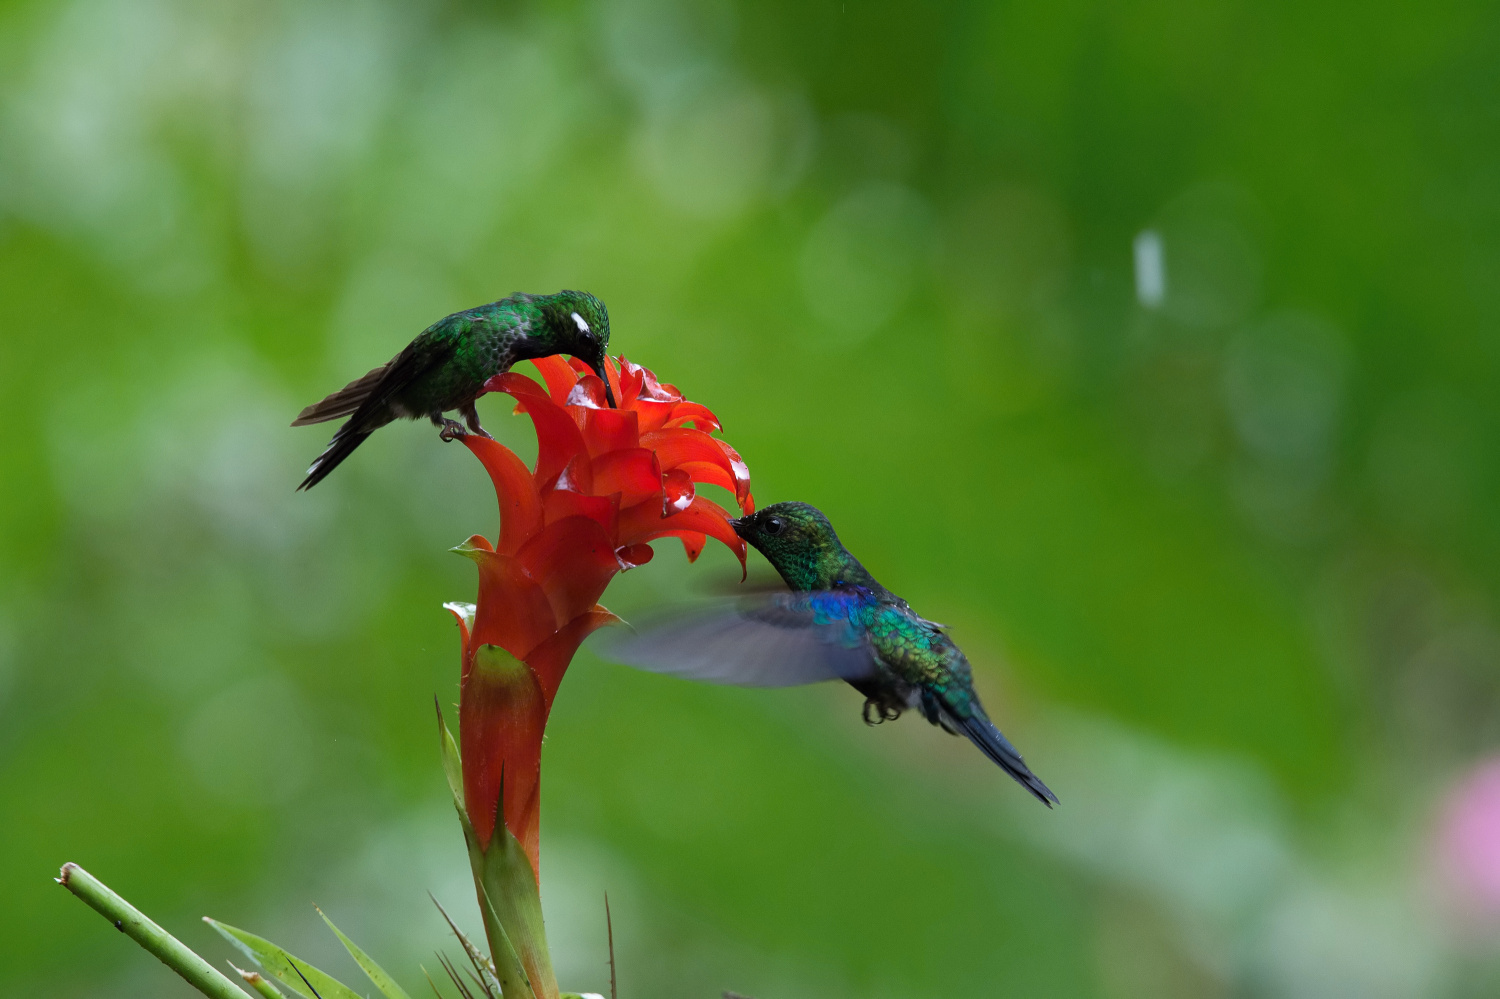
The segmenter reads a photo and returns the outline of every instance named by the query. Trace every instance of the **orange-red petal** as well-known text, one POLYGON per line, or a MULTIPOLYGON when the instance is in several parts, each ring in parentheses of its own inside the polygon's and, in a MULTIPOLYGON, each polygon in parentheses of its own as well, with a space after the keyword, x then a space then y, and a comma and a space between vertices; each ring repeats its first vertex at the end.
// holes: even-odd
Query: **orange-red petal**
POLYGON ((585 494, 593 493, 594 478, 592 461, 586 453, 578 453, 568 464, 549 488, 550 490, 569 491, 585 494))
POLYGON ((676 536, 681 540, 687 558, 690 563, 695 562, 702 552, 706 544, 707 537, 703 533, 688 531, 667 531, 664 536, 676 536))
POLYGON ((526 572, 518 558, 492 552, 472 551, 465 554, 477 562, 479 569, 479 588, 475 618, 470 639, 471 648, 481 644, 496 644, 520 658, 556 629, 558 621, 544 588, 526 572))
POLYGON ((642 385, 642 369, 620 355, 619 384, 619 393, 617 397, 617 403, 622 408, 626 408, 627 404, 634 403, 638 400, 642 385))
POLYGON ((612 393, 617 402, 622 398, 622 386, 619 376, 619 370, 614 360, 605 355, 604 364, 606 376, 612 393))
POLYGON ((729 461, 735 482, 735 490, 737 501, 743 513, 747 515, 754 512, 754 503, 750 488, 750 478, 748 467, 735 449, 722 439, 714 438, 714 442, 721 450, 729 461))
POLYGON ((598 457, 610 452, 639 446, 639 434, 636 412, 610 409, 588 409, 575 407, 571 410, 577 417, 579 426, 591 457, 598 457))
POLYGON ((692 421, 697 429, 707 432, 717 431, 723 429, 718 419, 707 407, 695 402, 685 401, 674 404, 671 412, 664 425, 670 428, 680 427, 692 421))
POLYGON ((732 550, 744 566, 746 559, 746 546, 730 526, 727 512, 707 498, 698 495, 686 510, 667 517, 661 516, 661 506, 648 501, 620 511, 620 544, 631 544, 685 531, 701 533, 716 538, 732 550))
POLYGON ((491 478, 498 500, 501 527, 498 551, 513 555, 524 539, 541 526, 542 506, 536 491, 531 472, 513 451, 493 440, 475 435, 466 435, 460 439, 481 462, 491 478))
POLYGON ((596 496, 560 489, 549 492, 545 501, 546 523, 550 525, 569 517, 580 516, 587 517, 599 523, 610 537, 614 537, 617 531, 619 501, 616 496, 596 496))
POLYGON ((598 628, 621 621, 618 617, 601 606, 595 605, 570 621, 528 656, 527 662, 533 671, 549 709, 572 657, 583 640, 598 628))
POLYGON ((664 472, 690 462, 708 463, 718 466, 731 482, 737 483, 734 465, 717 440, 702 431, 685 428, 659 430, 641 435, 640 446, 652 449, 656 452, 664 472))
POLYGON ((594 492, 604 495, 621 493, 621 506, 631 505, 662 490, 662 471, 655 452, 644 448, 626 448, 603 454, 593 462, 594 492))
POLYGON ((536 382, 514 372, 505 372, 491 379, 486 384, 513 396, 531 417, 536 430, 538 441, 537 465, 534 475, 538 487, 544 489, 567 465, 577 455, 586 450, 583 438, 568 410, 558 406, 536 382))
POLYGON ((570 391, 565 401, 567 405, 595 409, 604 409, 609 407, 603 381, 593 374, 586 374, 579 377, 577 382, 570 391))
POLYGON ((682 463, 677 468, 691 477, 694 482, 714 485, 722 487, 732 493, 736 491, 736 484, 731 473, 721 465, 715 463, 694 461, 682 463))
POLYGON ((545 593, 556 622, 565 622, 585 611, 598 601, 612 576, 626 567, 615 554, 616 544, 606 529, 589 516, 572 516, 550 524, 522 548, 517 559, 545 593))
POLYGON ((544 381, 548 392, 553 401, 559 405, 564 404, 577 380, 577 375, 561 355, 550 355, 546 357, 533 359, 532 363, 536 366, 544 381))
POLYGON ((622 407, 638 414, 638 430, 643 434, 661 429, 666 426, 677 404, 672 403, 637 399, 622 407))

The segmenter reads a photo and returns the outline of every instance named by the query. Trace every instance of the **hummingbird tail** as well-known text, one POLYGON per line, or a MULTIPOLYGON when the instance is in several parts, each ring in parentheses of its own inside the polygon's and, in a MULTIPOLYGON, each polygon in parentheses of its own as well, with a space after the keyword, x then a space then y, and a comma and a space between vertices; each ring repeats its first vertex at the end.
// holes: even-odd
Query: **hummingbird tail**
POLYGON ((308 470, 306 477, 299 486, 298 491, 310 489, 321 481, 365 440, 371 435, 371 431, 363 431, 351 430, 347 423, 334 437, 326 449, 314 461, 308 470))
POLYGON ((388 364, 376 368, 320 401, 303 409, 291 425, 295 427, 315 424, 340 418, 355 413, 371 394, 392 365, 388 364))
POLYGON ((1049 807, 1059 802, 1056 796, 1027 766, 1019 753, 982 711, 975 709, 966 720, 950 716, 957 730, 967 736, 974 745, 1040 801, 1049 807))

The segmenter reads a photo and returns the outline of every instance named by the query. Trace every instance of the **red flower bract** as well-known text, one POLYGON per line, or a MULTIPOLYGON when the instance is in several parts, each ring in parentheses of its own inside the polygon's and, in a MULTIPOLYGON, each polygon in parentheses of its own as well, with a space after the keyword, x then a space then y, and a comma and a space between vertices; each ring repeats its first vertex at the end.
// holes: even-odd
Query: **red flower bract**
POLYGON ((695 493, 697 483, 730 489, 743 513, 753 512, 748 470, 733 447, 709 434, 721 426, 707 407, 685 400, 675 386, 659 383, 650 371, 623 359, 605 364, 618 409, 606 408, 603 383, 581 363, 554 356, 535 361, 546 386, 512 371, 491 378, 484 389, 508 393, 533 421, 539 442, 535 470, 498 442, 472 435, 460 438, 490 474, 499 501, 501 528, 496 545, 477 534, 458 550, 479 564, 479 594, 471 626, 457 610, 463 641, 460 706, 460 746, 466 807, 480 844, 490 844, 497 811, 538 872, 539 770, 542 736, 553 699, 574 652, 590 633, 617 618, 596 603, 614 574, 652 559, 651 540, 669 536, 681 539, 690 561, 696 559, 710 536, 726 544, 744 564, 746 550, 723 507, 695 493), (492 667, 498 653, 479 654, 486 645, 500 648, 527 667, 523 674, 492 667))

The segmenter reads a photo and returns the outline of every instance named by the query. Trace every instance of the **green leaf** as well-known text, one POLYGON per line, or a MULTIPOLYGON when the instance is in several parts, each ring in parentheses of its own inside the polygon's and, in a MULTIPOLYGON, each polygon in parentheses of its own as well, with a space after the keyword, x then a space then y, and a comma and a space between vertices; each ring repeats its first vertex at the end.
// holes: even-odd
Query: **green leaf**
POLYGON ((467 540, 459 545, 449 549, 449 551, 477 561, 492 553, 490 549, 486 548, 482 548, 473 544, 471 540, 467 540))
POLYGON ((353 958, 371 981, 387 999, 411 999, 401 987, 372 959, 335 926, 322 910, 314 906, 318 913, 343 944, 353 958))
POLYGON ((258 936, 204 916, 206 922, 279 981, 307 999, 314 999, 313 990, 322 999, 363 999, 358 993, 300 958, 258 936))
POLYGON ((490 943, 493 961, 504 999, 537 999, 535 991, 518 955, 508 936, 482 883, 477 883, 486 933, 490 943))
POLYGON ((461 759, 457 745, 444 719, 441 705, 435 697, 435 704, 439 726, 440 746, 443 769, 457 808, 467 828, 469 822, 464 803, 462 768, 461 759))
POLYGON ((542 911, 536 878, 529 858, 516 838, 502 822, 496 822, 490 847, 480 858, 481 867, 476 871, 481 877, 486 895, 494 901, 497 914, 524 967, 532 970, 533 986, 540 985, 539 994, 557 993, 545 935, 542 911))

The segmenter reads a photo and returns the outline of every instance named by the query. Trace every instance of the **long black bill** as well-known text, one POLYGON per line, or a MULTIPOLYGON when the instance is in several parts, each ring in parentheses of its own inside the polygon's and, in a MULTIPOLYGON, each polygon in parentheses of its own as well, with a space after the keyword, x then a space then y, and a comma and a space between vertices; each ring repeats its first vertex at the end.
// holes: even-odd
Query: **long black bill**
POLYGON ((606 372, 605 363, 602 358, 593 368, 594 371, 604 384, 606 399, 610 408, 617 408, 616 400, 613 395, 609 379, 606 372))

